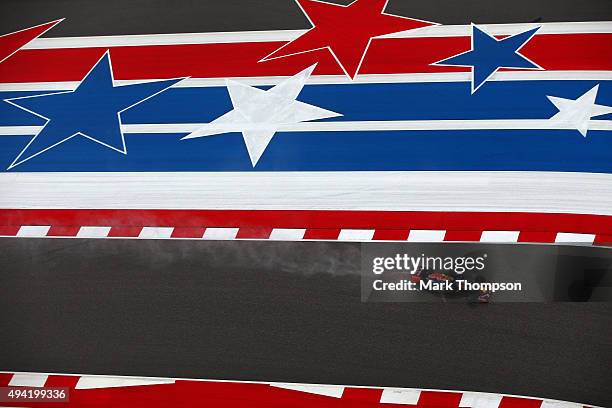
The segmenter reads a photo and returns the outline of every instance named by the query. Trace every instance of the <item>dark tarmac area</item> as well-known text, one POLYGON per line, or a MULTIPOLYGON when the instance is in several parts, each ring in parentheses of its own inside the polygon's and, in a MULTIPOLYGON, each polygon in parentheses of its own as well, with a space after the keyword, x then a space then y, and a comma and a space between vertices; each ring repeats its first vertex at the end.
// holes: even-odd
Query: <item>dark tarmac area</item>
MULTIPOLYGON (((310 24, 294 0, 174 0, 64 0, 60 1, 38 0, 1 0, 0 5, 0 21, 3 33, 61 18, 67 19, 43 36, 46 37, 84 36, 227 31, 290 30, 310 28, 310 24)), ((389 13, 449 25, 456 24, 525 23, 582 21, 612 21, 612 2, 608 0, 515 0, 511 1, 491 0, 390 0, 385 11, 389 13)), ((346 5, 353 0, 338 0, 330 2, 346 5)))
MULTIPOLYGON (((82 239, 26 239, 2 238, 0 268, 0 370, 200 378, 411 387, 483 391, 543 397, 612 407, 609 386, 612 382, 612 303, 516 303, 476 305, 431 303, 362 303, 360 299, 360 244, 323 242, 86 240, 82 239)), ((529 251, 558 251, 557 246, 499 245, 497 250, 529 255, 529 251)), ((611 254, 608 249, 573 248, 585 258, 611 254)))

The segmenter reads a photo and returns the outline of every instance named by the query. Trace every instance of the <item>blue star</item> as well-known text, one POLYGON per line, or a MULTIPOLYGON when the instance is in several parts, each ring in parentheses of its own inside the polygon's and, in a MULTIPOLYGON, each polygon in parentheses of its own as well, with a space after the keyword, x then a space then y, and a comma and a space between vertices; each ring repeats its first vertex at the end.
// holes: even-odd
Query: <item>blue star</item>
POLYGON ((110 56, 108 50, 80 83, 76 90, 8 99, 4 101, 47 120, 43 128, 23 149, 7 169, 8 170, 26 161, 79 135, 120 153, 127 154, 125 140, 121 127, 121 113, 166 90, 184 78, 148 82, 114 87, 110 56))
POLYGON ((514 68, 543 69, 522 55, 518 52, 535 34, 539 27, 499 40, 480 29, 476 25, 472 24, 472 49, 463 53, 454 56, 435 63, 436 65, 468 66, 472 66, 472 77, 471 86, 472 94, 477 90, 500 68, 514 68))

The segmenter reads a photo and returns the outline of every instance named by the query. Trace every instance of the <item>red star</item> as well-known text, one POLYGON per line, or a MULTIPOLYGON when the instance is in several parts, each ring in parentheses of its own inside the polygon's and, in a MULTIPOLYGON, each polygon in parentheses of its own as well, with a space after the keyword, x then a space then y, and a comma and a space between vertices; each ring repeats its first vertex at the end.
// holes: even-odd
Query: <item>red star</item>
POLYGON ((63 20, 63 19, 53 21, 11 33, 5 34, 0 36, 0 63, 7 59, 25 45, 31 41, 50 29, 63 20))
POLYGON ((307 16, 313 27, 301 36, 283 46, 262 59, 262 61, 328 48, 345 73, 353 79, 357 73, 373 37, 428 26, 436 24, 424 21, 396 16, 384 13, 388 0, 356 0, 347 6, 339 5, 316 0, 295 0, 307 16))

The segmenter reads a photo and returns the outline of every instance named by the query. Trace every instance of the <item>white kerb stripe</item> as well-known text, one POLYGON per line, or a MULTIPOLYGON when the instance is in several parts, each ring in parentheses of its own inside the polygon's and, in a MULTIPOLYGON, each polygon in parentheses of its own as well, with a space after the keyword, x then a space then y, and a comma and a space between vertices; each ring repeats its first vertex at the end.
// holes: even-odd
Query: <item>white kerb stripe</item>
POLYGON ((513 242, 511 243, 517 242, 519 237, 520 231, 483 231, 481 237, 480 242, 491 242, 496 243, 513 242))
POLYGON ((561 401, 548 400, 544 400, 540 406, 540 408, 581 408, 585 405, 576 403, 561 401))
POLYGON ((23 374, 15 373, 8 384, 8 386, 19 386, 40 387, 44 387, 48 377, 48 375, 40 374, 23 374))
POLYGON ((171 384, 175 383, 175 379, 139 378, 126 378, 116 377, 94 376, 82 376, 78 381, 74 389, 86 389, 107 388, 120 387, 137 386, 150 385, 171 384))
POLYGON ((504 395, 484 393, 467 392, 463 394, 459 406, 461 408, 498 408, 504 395))
POLYGON ((272 240, 276 240, 297 241, 302 240, 304 236, 306 229, 294 229, 276 228, 272 230, 269 239, 272 240))
POLYGON ((399 404, 416 405, 420 397, 421 390, 415 389, 399 389, 387 388, 383 390, 381 397, 380 403, 390 403, 399 404))
POLYGON ((344 386, 328 385, 320 385, 298 384, 270 383, 270 386, 278 388, 286 389, 296 391, 303 392, 337 398, 341 398, 344 390, 344 386))
POLYGON ((173 227, 143 227, 138 237, 144 239, 161 239, 170 238, 174 229, 173 227))
POLYGON ((442 242, 444 239, 446 231, 444 230, 410 230, 410 232, 407 240, 410 242, 442 242))
POLYGON ((50 226, 21 226, 16 236, 19 237, 45 237, 50 229, 50 226))
POLYGON ((368 241, 372 240, 373 236, 374 236, 375 230, 350 229, 342 229, 338 237, 338 241, 368 241))
POLYGON ((594 243, 595 235, 593 234, 567 233, 559 232, 556 237, 555 243, 569 243, 590 244, 594 243))
POLYGON ((76 236, 79 238, 106 238, 111 230, 111 227, 89 226, 82 226, 79 230, 76 236))
POLYGON ((204 233, 203 239, 212 240, 230 240, 235 239, 238 232, 238 228, 207 228, 204 233))

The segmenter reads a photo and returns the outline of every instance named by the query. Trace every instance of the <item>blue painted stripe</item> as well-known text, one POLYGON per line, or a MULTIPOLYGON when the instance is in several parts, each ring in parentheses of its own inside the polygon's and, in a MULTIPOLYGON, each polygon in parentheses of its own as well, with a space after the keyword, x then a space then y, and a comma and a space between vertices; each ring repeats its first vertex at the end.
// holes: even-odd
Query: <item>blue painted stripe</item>
MULTIPOLYGON (((11 171, 236 171, 351 171, 374 170, 497 170, 587 172, 612 173, 612 138, 608 132, 590 131, 586 139, 574 130, 535 131, 497 130, 492 131, 331 132, 277 133, 254 170, 251 164, 240 133, 234 133, 181 141, 182 134, 126 135, 128 154, 124 155, 108 149, 82 137, 76 137, 20 165, 11 171)), ((23 136, 0 137, 0 166, 7 167, 32 137, 23 136)))
MULTIPOLYGON (((557 112, 555 106, 545 97, 549 95, 575 99, 600 82, 600 87, 597 102, 604 105, 612 105, 612 81, 514 81, 510 82, 492 82, 471 96, 468 82, 446 83, 353 84, 305 86, 298 100, 340 113, 345 116, 328 120, 350 121, 371 120, 432 120, 455 119, 542 119, 549 118, 557 112)), ((121 114, 124 123, 200 123, 209 122, 233 108, 225 87, 204 87, 200 88, 177 88, 171 89, 121 114)), ((0 126, 37 125, 45 124, 43 120, 7 103, 0 103, 0 126)), ((1 99, 39 94, 39 92, 0 92, 1 99)))

